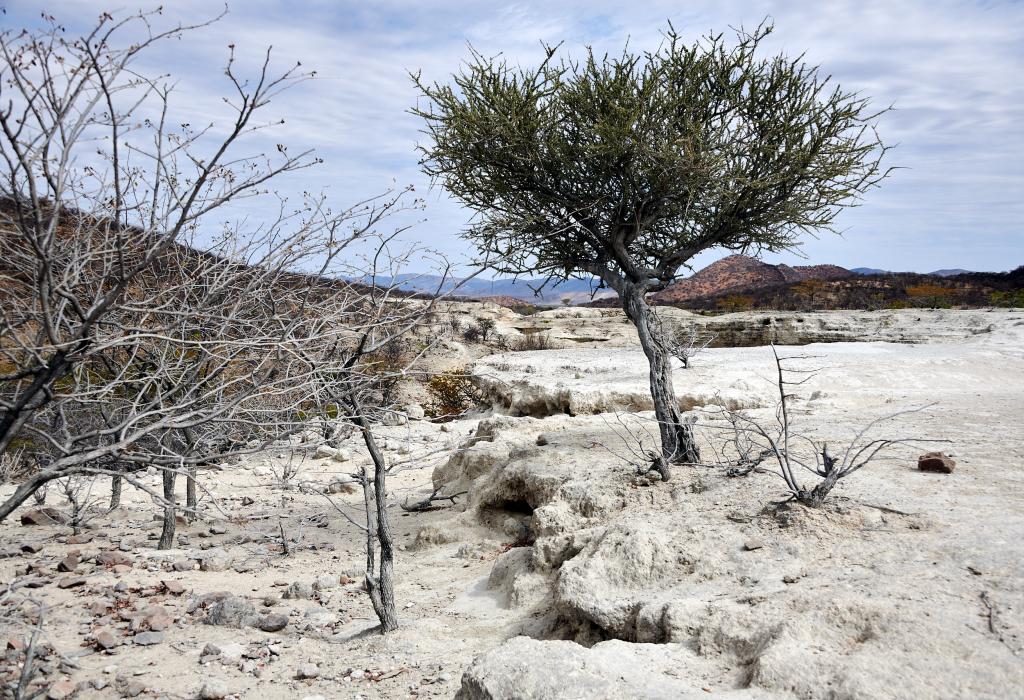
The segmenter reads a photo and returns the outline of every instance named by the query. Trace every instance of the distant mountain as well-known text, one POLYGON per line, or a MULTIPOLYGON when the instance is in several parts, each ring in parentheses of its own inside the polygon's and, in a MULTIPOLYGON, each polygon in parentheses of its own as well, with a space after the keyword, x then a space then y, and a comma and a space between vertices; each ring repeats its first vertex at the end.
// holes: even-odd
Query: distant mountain
POLYGON ((769 264, 748 256, 740 255, 730 255, 702 269, 690 277, 677 281, 665 290, 654 295, 655 299, 662 302, 679 302, 697 298, 759 290, 811 279, 824 280, 844 279, 855 275, 852 271, 833 265, 794 266, 769 264))
MULTIPOLYGON (((972 274, 973 271, 962 269, 942 269, 926 273, 920 273, 932 276, 945 277, 950 277, 965 274, 972 274)), ((892 271, 874 268, 861 267, 851 268, 852 272, 862 275, 880 275, 899 274, 892 271)))
MULTIPOLYGON (((539 295, 534 291, 542 286, 543 280, 527 278, 490 280, 478 278, 466 280, 453 279, 443 280, 439 275, 419 274, 403 274, 392 278, 380 276, 375 279, 379 286, 395 286, 402 291, 428 294, 451 293, 455 296, 479 299, 511 298, 527 303, 542 305, 553 305, 561 303, 563 298, 569 298, 572 303, 581 303, 589 301, 599 285, 596 279, 570 280, 554 285, 545 286, 539 295)), ((602 290, 596 297, 609 296, 609 290, 602 290)), ((362 282, 370 282, 365 277, 362 282)))

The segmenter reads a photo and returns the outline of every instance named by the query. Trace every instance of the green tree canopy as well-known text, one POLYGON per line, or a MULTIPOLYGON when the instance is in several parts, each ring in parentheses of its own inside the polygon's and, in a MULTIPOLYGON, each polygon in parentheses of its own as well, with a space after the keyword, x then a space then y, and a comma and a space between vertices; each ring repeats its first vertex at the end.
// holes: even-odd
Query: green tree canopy
POLYGON ((556 59, 557 47, 549 47, 537 68, 516 67, 474 51, 451 83, 427 83, 413 76, 425 101, 413 111, 423 119, 428 140, 421 147, 423 169, 476 215, 465 234, 494 269, 503 273, 540 275, 553 280, 592 275, 619 293, 652 365, 652 383, 666 457, 696 456, 665 432, 664 423, 678 422, 670 370, 658 324, 651 324, 645 294, 666 288, 695 254, 713 248, 754 252, 783 250, 797 245, 801 235, 833 230, 838 211, 853 205, 888 173, 880 164, 886 149, 874 130, 877 116, 864 97, 833 84, 817 67, 780 55, 761 57, 759 47, 772 28, 764 24, 751 34, 740 31, 731 46, 720 33, 689 44, 670 26, 661 45, 651 52, 598 55, 588 48, 584 60, 556 59))

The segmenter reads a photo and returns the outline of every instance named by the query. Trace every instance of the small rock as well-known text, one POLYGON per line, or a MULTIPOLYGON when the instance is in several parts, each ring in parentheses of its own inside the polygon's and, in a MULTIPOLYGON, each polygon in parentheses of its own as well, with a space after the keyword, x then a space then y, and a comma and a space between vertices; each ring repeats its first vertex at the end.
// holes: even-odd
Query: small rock
POLYGON ((57 584, 60 589, 67 589, 83 585, 87 582, 85 576, 79 576, 77 577, 66 577, 61 579, 57 584))
POLYGON ((223 700, 230 692, 221 680, 212 679, 205 682, 199 693, 199 700, 223 700))
POLYGON ((241 500, 241 506, 250 506, 255 503, 254 499, 248 496, 244 496, 241 500))
POLYGON ((548 437, 542 433, 537 436, 536 441, 536 445, 540 446, 544 446, 549 444, 548 437))
POLYGON ((951 458, 940 452, 929 452, 919 456, 918 461, 918 469, 922 471, 942 473, 949 474, 953 472, 956 462, 951 458))
POLYGON ((97 646, 98 647, 103 650, 108 650, 119 646, 121 642, 119 638, 114 635, 109 629, 101 629, 95 633, 94 640, 97 646))
POLYGON ((442 672, 437 676, 437 681, 442 683, 446 683, 450 681, 452 677, 450 673, 446 672, 442 672))
POLYGON ((63 700, 72 696, 76 690, 76 686, 69 680, 63 679, 55 683, 50 687, 46 696, 47 700, 63 700))
POLYGON ((195 562, 190 559, 180 559, 173 562, 172 567, 173 571, 181 572, 192 571, 195 567, 195 562))
POLYGON ((313 589, 317 591, 327 590, 335 588, 339 586, 338 578, 331 574, 325 574, 317 577, 312 586, 313 589))
POLYGON ((173 624, 173 619, 169 614, 166 609, 161 606, 153 605, 145 609, 145 619, 151 631, 161 631, 166 629, 173 624))
POLYGON ((164 636, 163 632, 157 631, 149 631, 136 634, 133 638, 134 643, 138 645, 146 646, 158 644, 164 642, 164 636))
POLYGON ((365 674, 364 670, 354 670, 349 674, 351 679, 356 680, 360 680, 364 678, 365 674))
POLYGON ((758 538, 750 538, 745 541, 743 545, 743 549, 747 551, 752 551, 760 549, 764 547, 764 542, 758 538))
POLYGON ((41 552, 43 548, 41 544, 37 543, 23 543, 20 548, 22 552, 27 553, 37 553, 41 552))
POLYGON ((204 621, 207 624, 236 628, 242 628, 256 624, 259 619, 255 607, 248 601, 238 596, 228 595, 211 606, 204 621))
POLYGON ((222 535, 227 533, 227 529, 224 525, 218 524, 213 524, 209 529, 209 533, 216 535, 222 535))
POLYGON ((200 570, 210 572, 218 572, 227 570, 233 564, 233 560, 223 549, 215 548, 205 551, 200 562, 200 570))
POLYGON ((182 595, 185 591, 185 587, 180 581, 168 580, 166 581, 162 581, 162 585, 169 594, 174 595, 182 595))
POLYGON ((258 625, 259 629, 265 632, 277 632, 285 628, 288 623, 288 616, 280 613, 271 613, 260 618, 258 625))
POLYGON ((72 535, 67 538, 67 544, 85 544, 90 542, 95 538, 95 533, 81 533, 76 535, 72 535))
POLYGON ((66 524, 68 520, 67 516, 55 508, 51 507, 42 507, 25 512, 21 516, 20 521, 23 526, 39 526, 59 524, 66 524))
POLYGON ((101 678, 95 678, 90 681, 91 686, 96 690, 102 690, 108 687, 109 681, 105 678, 99 677, 101 678))
POLYGON ((121 686, 120 691, 122 697, 127 697, 132 698, 141 695, 146 689, 146 685, 142 681, 133 679, 134 680, 127 681, 121 686))
POLYGON ((326 445, 319 445, 316 450, 315 457, 319 459, 331 459, 336 462, 346 462, 351 459, 351 455, 347 450, 340 448, 336 448, 326 445))
POLYGON ((131 565, 132 560, 120 552, 114 551, 105 551, 96 555, 95 560, 98 565, 109 567, 116 565, 131 565))
POLYGON ((65 558, 58 563, 57 568, 58 571, 64 573, 69 573, 74 571, 80 562, 80 556, 78 552, 73 552, 68 554, 65 558))
POLYGON ((212 642, 208 642, 204 647, 201 653, 201 657, 210 656, 219 656, 222 652, 221 648, 212 642))
POLYGON ((320 673, 319 669, 316 664, 309 663, 311 664, 305 664, 299 667, 294 678, 301 680, 306 679, 314 679, 319 677, 320 673))
POLYGON ((308 599, 312 598, 314 593, 313 588, 310 584, 303 582, 294 582, 288 586, 282 595, 283 598, 288 599, 308 599))

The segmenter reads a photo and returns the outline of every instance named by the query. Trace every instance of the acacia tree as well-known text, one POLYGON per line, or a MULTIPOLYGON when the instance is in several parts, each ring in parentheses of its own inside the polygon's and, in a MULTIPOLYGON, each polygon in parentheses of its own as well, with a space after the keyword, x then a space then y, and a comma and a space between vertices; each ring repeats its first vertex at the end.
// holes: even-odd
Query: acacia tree
POLYGON ((714 248, 745 251, 778 251, 796 246, 800 234, 832 229, 837 213, 886 176, 880 162, 886 149, 873 129, 877 115, 864 98, 835 85, 815 67, 783 55, 760 57, 759 46, 772 29, 765 24, 752 33, 739 32, 733 46, 717 34, 688 45, 671 27, 656 51, 601 57, 588 48, 584 61, 556 60, 557 47, 546 47, 546 55, 537 68, 515 67, 475 52, 450 84, 425 82, 420 75, 412 76, 425 101, 412 112, 424 119, 428 142, 421 146, 423 169, 477 215, 464 236, 477 245, 485 261, 502 274, 541 275, 551 282, 590 275, 617 292, 650 364, 650 386, 660 430, 662 455, 654 463, 668 479, 668 464, 699 461, 691 426, 682 420, 673 387, 670 353, 646 302, 646 295, 666 288, 697 253, 714 248))

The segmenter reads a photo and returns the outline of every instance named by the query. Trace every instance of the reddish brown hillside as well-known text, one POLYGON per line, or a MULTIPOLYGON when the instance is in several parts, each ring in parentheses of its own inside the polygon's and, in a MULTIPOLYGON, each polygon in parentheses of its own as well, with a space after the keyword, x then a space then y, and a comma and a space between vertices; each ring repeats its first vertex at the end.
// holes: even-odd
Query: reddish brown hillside
POLYGON ((832 265, 794 266, 769 264, 748 256, 740 255, 730 255, 697 272, 689 278, 680 280, 653 297, 659 302, 679 302, 697 298, 715 296, 731 292, 753 291, 809 279, 833 280, 853 276, 852 272, 841 267, 832 265))

